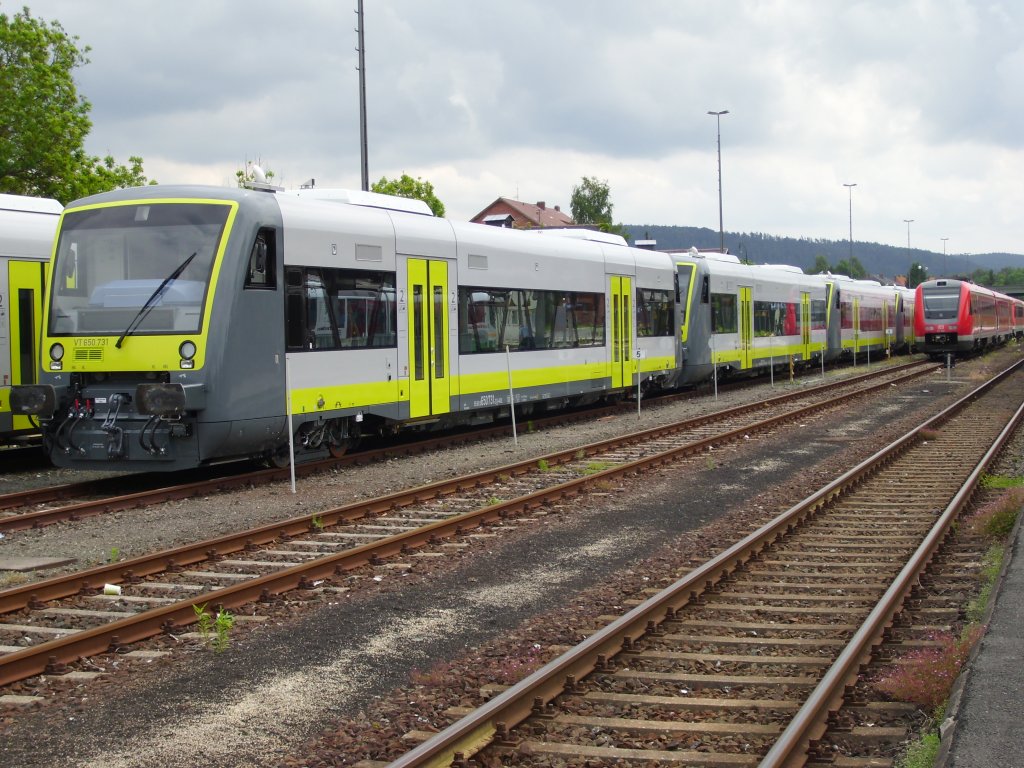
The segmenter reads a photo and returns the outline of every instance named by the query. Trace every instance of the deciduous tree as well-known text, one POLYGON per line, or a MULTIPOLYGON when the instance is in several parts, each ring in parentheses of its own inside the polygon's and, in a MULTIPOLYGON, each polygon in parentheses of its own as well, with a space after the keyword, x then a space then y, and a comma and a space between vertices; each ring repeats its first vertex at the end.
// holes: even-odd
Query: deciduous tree
POLYGON ((392 179, 382 176, 380 180, 371 185, 371 191, 379 193, 425 201, 435 216, 443 217, 445 213, 445 207, 441 200, 435 195, 433 184, 419 177, 414 179, 404 172, 399 179, 392 179))
POLYGON ((56 198, 65 203, 78 197, 114 188, 146 184, 141 157, 131 156, 128 166, 119 165, 112 156, 101 158, 89 155, 84 148, 84 141, 92 126, 89 116, 91 104, 78 93, 71 73, 75 68, 87 64, 88 46, 79 47, 77 36, 69 36, 58 21, 48 22, 33 17, 25 8, 12 16, 0 13, 0 192, 56 198))
POLYGON ((593 177, 583 177, 580 184, 573 187, 570 202, 570 210, 573 220, 578 224, 596 226, 602 231, 627 236, 622 226, 613 223, 612 215, 613 205, 610 200, 610 188, 607 182, 593 177))

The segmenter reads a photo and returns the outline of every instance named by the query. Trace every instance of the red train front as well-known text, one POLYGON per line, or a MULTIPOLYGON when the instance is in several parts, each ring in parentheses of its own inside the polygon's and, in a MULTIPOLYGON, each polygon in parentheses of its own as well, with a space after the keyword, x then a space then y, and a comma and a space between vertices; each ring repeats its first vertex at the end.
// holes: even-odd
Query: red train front
POLYGON ((915 336, 918 349, 930 355, 950 353, 965 355, 1004 342, 1015 335, 1015 300, 1010 297, 967 281, 952 279, 940 279, 921 283, 916 290, 915 336))

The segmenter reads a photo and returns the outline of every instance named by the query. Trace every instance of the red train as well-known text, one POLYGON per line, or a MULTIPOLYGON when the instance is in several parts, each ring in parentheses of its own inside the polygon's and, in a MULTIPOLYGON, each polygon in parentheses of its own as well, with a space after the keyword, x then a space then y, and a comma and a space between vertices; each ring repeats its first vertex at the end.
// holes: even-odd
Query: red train
POLYGON ((918 350, 933 355, 951 353, 963 355, 1004 343, 1011 338, 1024 335, 1024 303, 1020 300, 967 281, 952 279, 938 279, 922 283, 916 289, 915 337, 918 350))

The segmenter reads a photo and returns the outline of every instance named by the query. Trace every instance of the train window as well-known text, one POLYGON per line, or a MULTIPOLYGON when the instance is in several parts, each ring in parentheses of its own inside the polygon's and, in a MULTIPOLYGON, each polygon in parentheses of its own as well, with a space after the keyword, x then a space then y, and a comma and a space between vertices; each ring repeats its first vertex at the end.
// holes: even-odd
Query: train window
POLYGON ((691 265, 678 265, 675 277, 676 283, 676 301, 679 307, 679 322, 684 325, 687 321, 687 306, 694 274, 694 267, 691 265))
POLYGON ((286 328, 287 346, 289 350, 299 350, 305 348, 304 295, 299 291, 289 290, 286 296, 286 328))
POLYGON ((306 275, 305 292, 306 305, 307 337, 310 349, 336 349, 339 345, 333 315, 324 284, 319 272, 314 270, 309 270, 306 275))
POLYGON ((959 303, 959 291, 954 287, 951 289, 922 289, 922 296, 924 317, 930 320, 956 319, 959 303))
POLYGON ((459 288, 458 330, 460 355, 504 351, 506 347, 514 351, 603 345, 605 336, 604 294, 498 288, 466 287, 459 288))
POLYGON ((818 330, 825 329, 827 325, 826 300, 811 300, 811 326, 812 330, 818 330))
POLYGON ((251 249, 244 289, 276 289, 276 252, 274 230, 270 228, 261 228, 258 233, 251 249))
POLYGON ((638 288, 636 301, 637 319, 637 335, 642 337, 663 336, 673 336, 673 311, 674 305, 672 292, 668 291, 638 288))
POLYGON ((801 329, 799 307, 796 303, 754 301, 753 306, 754 332, 755 336, 777 336, 796 335, 801 329))
POLYGON ((63 216, 56 251, 48 327, 53 335, 81 333, 91 335, 120 334, 131 326, 134 334, 195 333, 202 327, 214 261, 220 247, 231 205, 226 203, 172 203, 91 207, 71 212, 63 216), (164 286, 143 318, 139 311, 159 287, 164 286))
POLYGON ((288 268, 284 274, 288 291, 288 330, 289 348, 315 350, 389 348, 397 348, 397 306, 394 273, 361 270, 288 268))
POLYGON ((425 380, 424 362, 425 358, 424 351, 425 341, 424 336, 423 317, 424 301, 422 285, 413 285, 413 310, 412 314, 413 320, 412 334, 413 354, 413 378, 417 381, 425 380))
POLYGON ((711 317, 713 332, 718 334, 725 333, 736 333, 738 329, 737 310, 737 297, 733 294, 711 294, 710 300, 711 308, 711 317))
POLYGON ((34 384, 36 380, 35 347, 35 322, 34 293, 33 289, 19 288, 17 306, 20 339, 12 340, 18 347, 16 353, 20 358, 21 384, 34 384))
POLYGON ((839 306, 840 310, 840 327, 843 329, 854 329, 854 308, 852 302, 846 301, 845 300, 840 302, 839 306))
POLYGON ((444 289, 440 286, 433 286, 432 321, 434 334, 433 343, 434 347, 434 379, 440 379, 445 377, 444 350, 445 316, 444 289))
POLYGON ((704 275, 702 280, 701 295, 701 303, 705 304, 709 303, 710 292, 709 281, 709 275, 704 275))

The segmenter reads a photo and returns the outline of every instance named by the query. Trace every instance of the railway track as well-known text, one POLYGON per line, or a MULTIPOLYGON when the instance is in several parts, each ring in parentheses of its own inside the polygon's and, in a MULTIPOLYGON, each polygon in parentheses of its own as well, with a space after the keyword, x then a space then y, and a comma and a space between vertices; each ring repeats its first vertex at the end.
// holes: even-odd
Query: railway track
MULTIPOLYGON (((82 519, 89 516, 140 508, 160 503, 288 480, 290 469, 260 469, 242 472, 228 464, 186 473, 182 481, 166 486, 167 476, 150 474, 109 477, 82 482, 34 489, 0 495, 0 534, 82 519)), ((500 425, 459 433, 367 449, 351 455, 298 465, 295 470, 298 477, 307 477, 331 470, 428 452, 455 445, 508 435, 509 426, 500 425)), ((781 396, 787 398, 813 396, 824 388, 893 377, 908 372, 931 370, 935 365, 920 360, 881 369, 781 396)), ((533 428, 542 429, 619 412, 632 406, 619 404, 585 411, 571 412, 530 420, 533 428)), ((668 400, 693 396, 685 393, 665 396, 668 400)), ((777 402, 779 398, 771 398, 767 404, 777 402)))
POLYGON ((959 513, 967 506, 985 470, 1018 426, 1024 411, 1017 364, 662 591, 657 591, 624 615, 607 616, 607 624, 530 676, 464 716, 440 734, 407 734, 424 743, 390 763, 391 768, 422 766, 674 765, 772 768, 820 763, 851 768, 889 765, 875 756, 880 743, 904 740, 906 730, 883 725, 899 704, 869 706, 855 694, 859 673, 886 640, 900 639, 892 628, 911 614, 934 630, 956 619, 956 609, 923 607, 917 590, 929 565, 947 557, 940 552, 959 513))
POLYGON ((361 566, 398 555, 427 556, 423 549, 444 546, 445 539, 471 533, 485 525, 505 525, 515 515, 594 487, 754 433, 838 405, 856 396, 935 369, 921 364, 913 370, 877 375, 870 381, 850 380, 760 403, 515 464, 309 515, 251 530, 0 592, 0 684, 6 684, 77 661, 161 633, 181 633, 196 620, 195 605, 234 609, 243 604, 274 600, 279 593, 293 589, 330 588, 330 580, 361 566), (107 583, 121 588, 121 595, 101 594, 107 583))

